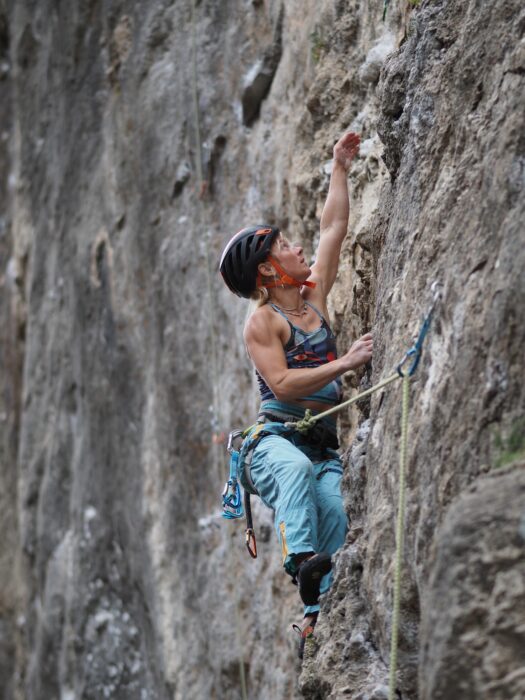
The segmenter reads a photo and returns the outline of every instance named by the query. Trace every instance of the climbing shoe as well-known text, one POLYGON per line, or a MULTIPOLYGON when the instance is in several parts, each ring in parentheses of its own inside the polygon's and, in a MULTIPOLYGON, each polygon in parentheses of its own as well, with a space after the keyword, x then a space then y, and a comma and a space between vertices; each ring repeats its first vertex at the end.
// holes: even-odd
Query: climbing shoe
POLYGON ((298 657, 302 660, 304 655, 304 651, 307 640, 312 640, 314 633, 314 629, 317 619, 317 615, 316 613, 308 626, 302 629, 296 624, 292 625, 293 630, 299 634, 300 638, 298 649, 298 657))
POLYGON ((304 604, 308 606, 317 604, 319 596, 321 580, 332 568, 331 556, 326 553, 318 553, 301 563, 297 572, 296 577, 300 595, 304 604))

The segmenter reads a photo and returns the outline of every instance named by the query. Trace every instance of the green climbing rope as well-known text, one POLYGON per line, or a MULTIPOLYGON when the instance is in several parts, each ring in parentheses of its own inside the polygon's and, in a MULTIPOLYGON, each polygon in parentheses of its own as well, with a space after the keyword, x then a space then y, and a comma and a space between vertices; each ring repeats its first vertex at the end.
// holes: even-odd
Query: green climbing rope
POLYGON ((400 604, 401 576, 403 552, 405 509, 405 478, 407 462, 408 429, 409 413, 409 392, 410 376, 407 372, 403 377, 402 400, 401 438, 399 461, 398 494, 398 506, 396 530, 396 543, 393 605, 391 639, 389 681, 389 700, 395 700, 399 621, 400 617, 400 604))

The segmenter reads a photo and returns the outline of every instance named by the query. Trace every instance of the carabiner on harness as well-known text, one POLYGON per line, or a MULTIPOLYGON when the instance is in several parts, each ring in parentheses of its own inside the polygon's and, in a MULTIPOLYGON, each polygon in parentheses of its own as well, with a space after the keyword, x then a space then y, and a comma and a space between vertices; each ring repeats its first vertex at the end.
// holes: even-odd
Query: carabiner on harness
POLYGON ((247 528, 245 535, 245 542, 250 555, 253 559, 257 558, 257 547, 255 534, 253 528, 247 528))
POLYGON ((245 542, 250 555, 253 559, 257 558, 257 546, 254 528, 253 527, 253 522, 251 508, 250 494, 246 491, 244 501, 246 516, 246 521, 245 542))
POLYGON ((244 514, 240 486, 238 480, 238 474, 239 452, 234 449, 234 441, 242 435, 242 431, 236 430, 229 434, 227 449, 230 455, 230 470, 229 479, 226 483, 222 495, 222 504, 223 510, 222 517, 229 519, 236 519, 241 518, 244 514))

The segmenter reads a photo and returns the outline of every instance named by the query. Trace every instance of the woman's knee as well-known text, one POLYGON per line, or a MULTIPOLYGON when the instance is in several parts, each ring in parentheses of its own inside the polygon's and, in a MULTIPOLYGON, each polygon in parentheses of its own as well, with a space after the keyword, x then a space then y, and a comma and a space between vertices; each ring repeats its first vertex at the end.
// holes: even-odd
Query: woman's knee
POLYGON ((348 521, 346 512, 344 508, 343 499, 340 497, 334 496, 324 501, 322 508, 321 519, 329 529, 346 532, 348 521))

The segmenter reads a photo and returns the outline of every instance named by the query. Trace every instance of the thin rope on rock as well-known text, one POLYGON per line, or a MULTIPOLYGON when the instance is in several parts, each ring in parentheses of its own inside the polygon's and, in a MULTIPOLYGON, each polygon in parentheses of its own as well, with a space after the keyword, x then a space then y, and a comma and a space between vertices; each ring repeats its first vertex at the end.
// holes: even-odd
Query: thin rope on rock
POLYGON ((401 579, 404 537, 405 503, 406 486, 405 481, 407 462, 408 428, 409 414, 409 393, 410 375, 406 373, 403 377, 402 394, 402 408, 401 431, 398 486, 398 508, 396 530, 396 543, 393 602, 389 682, 389 700, 395 700, 398 641, 399 631, 401 579))

